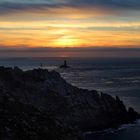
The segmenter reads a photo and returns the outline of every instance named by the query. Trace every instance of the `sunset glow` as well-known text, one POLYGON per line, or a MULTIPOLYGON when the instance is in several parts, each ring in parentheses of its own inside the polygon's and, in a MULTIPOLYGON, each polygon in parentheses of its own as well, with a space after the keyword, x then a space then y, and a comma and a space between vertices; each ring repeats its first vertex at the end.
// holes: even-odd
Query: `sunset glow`
MULTIPOLYGON (((118 47, 127 47, 131 46, 138 47, 140 46, 140 11, 130 7, 125 9, 125 7, 121 9, 119 6, 114 9, 110 8, 97 4, 97 5, 85 3, 88 5, 83 6, 84 2, 82 1, 81 5, 75 5, 75 6, 67 1, 51 1, 47 3, 43 0, 33 3, 30 1, 20 2, 15 0, 15 2, 8 1, 11 6, 7 7, 6 3, 0 2, 1 9, 0 10, 0 46, 11 47, 15 46, 20 47, 24 46, 25 47, 98 47, 96 46, 107 47, 111 46, 118 47), (17 7, 12 7, 15 3, 16 2, 21 6, 17 7)), ((112 2, 112 7, 114 6, 112 2)))

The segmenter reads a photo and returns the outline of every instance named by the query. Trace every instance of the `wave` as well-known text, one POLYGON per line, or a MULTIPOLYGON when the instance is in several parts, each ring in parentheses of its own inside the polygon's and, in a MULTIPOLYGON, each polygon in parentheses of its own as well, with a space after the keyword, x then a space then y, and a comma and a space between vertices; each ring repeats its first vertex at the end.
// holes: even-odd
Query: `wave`
POLYGON ((138 120, 134 123, 132 124, 133 123, 129 124, 125 124, 120 126, 121 127, 115 128, 111 128, 100 131, 96 131, 92 132, 94 131, 85 132, 84 135, 101 135, 114 134, 118 133, 120 131, 132 128, 136 127, 140 127, 140 119, 138 120))

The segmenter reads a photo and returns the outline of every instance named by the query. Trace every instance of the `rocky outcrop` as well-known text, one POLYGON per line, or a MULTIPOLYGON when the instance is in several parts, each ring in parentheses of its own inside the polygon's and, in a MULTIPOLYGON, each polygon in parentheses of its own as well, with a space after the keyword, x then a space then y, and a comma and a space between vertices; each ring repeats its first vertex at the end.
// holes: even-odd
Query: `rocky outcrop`
POLYGON ((26 105, 16 101, 15 100, 10 98, 7 96, 2 96, 0 102, 0 139, 3 140, 48 140, 46 139, 53 140, 64 140, 68 137, 69 138, 74 139, 74 133, 72 133, 71 129, 65 127, 61 127, 61 125, 57 122, 58 121, 48 114, 44 112, 42 112, 30 105, 26 105))
POLYGON ((11 68, 0 67, 0 114, 2 119, 0 119, 1 122, 0 133, 3 139, 8 136, 10 140, 15 139, 13 140, 19 139, 23 140, 28 138, 30 140, 44 140, 48 139, 51 140, 61 139, 59 140, 79 139, 79 137, 83 132, 88 131, 100 130, 111 127, 116 127, 122 124, 134 122, 139 117, 139 113, 135 112, 133 108, 126 109, 122 101, 117 97, 115 99, 109 95, 103 93, 99 93, 94 90, 91 91, 83 89, 80 89, 69 84, 56 72, 54 71, 49 72, 48 70, 40 69, 36 69, 28 71, 23 71, 17 67, 11 68), (21 136, 25 135, 26 138, 21 136))

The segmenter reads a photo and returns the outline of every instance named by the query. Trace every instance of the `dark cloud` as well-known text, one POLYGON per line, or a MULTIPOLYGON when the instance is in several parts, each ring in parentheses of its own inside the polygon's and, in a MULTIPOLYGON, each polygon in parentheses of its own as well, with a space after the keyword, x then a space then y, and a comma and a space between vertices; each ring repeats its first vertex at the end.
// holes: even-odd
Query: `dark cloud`
POLYGON ((130 48, 126 47, 118 47, 120 48, 116 47, 115 48, 113 47, 76 47, 62 48, 52 47, 54 48, 50 47, 44 47, 28 48, 23 47, 25 46, 19 47, 11 47, 9 50, 9 48, 4 46, 0 46, 0 53, 3 52, 66 52, 64 51, 72 52, 70 51, 75 52, 80 52, 78 51, 85 52, 96 52, 94 51, 99 52, 121 52, 119 51, 124 52, 131 52, 135 51, 140 53, 140 48, 138 47, 132 47, 134 48, 130 47, 132 48, 128 47, 130 48))
POLYGON ((107 48, 103 47, 97 48, 13 48, 9 49, 9 48, 0 47, 0 58, 3 57, 59 57, 63 56, 64 53, 66 57, 101 57, 118 57, 116 58, 123 57, 139 57, 140 59, 140 48, 107 48))
POLYGON ((138 0, 75 0, 77 1, 73 0, 71 2, 71 4, 79 6, 81 5, 82 6, 94 6, 107 8, 111 8, 124 9, 140 9, 140 1, 138 0))
POLYGON ((24 2, 14 0, 10 2, 6 1, 8 2, 1 1, 0 4, 0 14, 6 14, 6 13, 22 11, 29 10, 35 10, 33 9, 41 10, 45 9, 46 10, 52 8, 56 8, 65 6, 78 8, 83 7, 96 8, 94 7, 98 8, 118 10, 140 10, 140 0, 65 0, 65 4, 63 0, 61 3, 61 0, 56 0, 51 3, 51 2, 40 1, 40 3, 35 1, 30 1, 30 3, 26 1, 24 2))
POLYGON ((13 12, 16 12, 30 10, 41 10, 45 9, 46 10, 50 8, 54 8, 62 6, 58 4, 57 5, 47 4, 33 4, 35 3, 30 4, 24 3, 26 4, 22 3, 23 4, 19 3, 13 3, 3 2, 5 3, 0 3, 0 14, 5 14, 13 12))

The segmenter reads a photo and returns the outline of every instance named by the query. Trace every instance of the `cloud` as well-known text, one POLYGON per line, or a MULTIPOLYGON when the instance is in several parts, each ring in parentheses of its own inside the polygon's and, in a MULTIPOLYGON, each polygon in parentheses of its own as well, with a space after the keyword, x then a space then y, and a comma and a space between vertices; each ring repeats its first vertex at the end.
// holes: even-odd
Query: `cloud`
MULTIPOLYGON (((114 11, 132 10, 140 10, 140 1, 138 0, 101 0, 65 0, 44 0, 36 1, 38 0, 31 1, 33 0, 26 1, 28 0, 23 1, 19 0, 8 0, 6 1, 2 0, 0 3, 0 13, 1 15, 4 14, 16 13, 16 12, 29 10, 30 11, 41 11, 45 10, 46 11, 52 9, 60 9, 64 7, 69 7, 77 9, 86 9, 85 11, 86 13, 87 8, 90 9, 98 9, 102 11, 109 11, 116 12, 114 11)), ((92 13, 92 10, 91 11, 92 13)))
POLYGON ((115 12, 110 12, 109 10, 101 8, 93 7, 85 7, 81 5, 74 5, 71 3, 67 4, 61 3, 55 3, 51 4, 43 3, 45 4, 40 3, 36 4, 37 3, 8 3, 4 2, 6 3, 0 3, 0 21, 18 21, 43 20, 50 20, 55 19, 64 20, 75 19, 73 20, 82 19, 89 19, 95 17, 101 17, 108 15, 117 14, 119 14, 114 11, 115 12))
POLYGON ((64 47, 60 48, 56 47, 40 47, 26 48, 23 46, 10 47, 0 46, 0 52, 66 52, 64 51, 68 52, 66 51, 71 52, 69 51, 74 52, 79 52, 79 51, 83 52, 81 51, 86 52, 84 51, 89 52, 95 52, 93 51, 100 52, 121 52, 119 51, 127 52, 138 51, 140 54, 140 47, 115 47, 117 48, 111 47, 64 47))
POLYGON ((112 48, 114 47, 108 48, 104 47, 96 48, 90 48, 92 47, 84 48, 13 48, 9 49, 9 48, 0 47, 0 57, 88 57, 86 58, 91 57, 124 57, 140 57, 140 48, 112 48))
POLYGON ((29 10, 36 10, 34 9, 38 10, 42 10, 45 9, 46 10, 50 8, 54 8, 59 7, 59 5, 55 5, 45 4, 37 4, 31 3, 33 4, 21 3, 23 4, 19 3, 11 3, 3 2, 5 3, 0 3, 0 12, 1 16, 3 14, 10 14, 12 12, 24 11, 29 10))
POLYGON ((140 27, 140 17, 139 19, 140 11, 140 0, 23 0, 0 0, 0 34, 1 38, 0 41, 1 45, 10 46, 18 46, 23 44, 28 47, 49 46, 57 47, 64 46, 81 46, 85 47, 90 46, 131 46, 138 46, 140 43, 139 35, 140 27), (71 41, 74 44, 70 44, 71 41))
POLYGON ((140 9, 140 1, 138 0, 76 0, 76 2, 73 0, 71 2, 72 5, 90 6, 94 6, 108 8, 124 9, 140 9))

